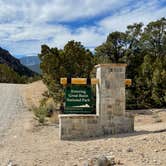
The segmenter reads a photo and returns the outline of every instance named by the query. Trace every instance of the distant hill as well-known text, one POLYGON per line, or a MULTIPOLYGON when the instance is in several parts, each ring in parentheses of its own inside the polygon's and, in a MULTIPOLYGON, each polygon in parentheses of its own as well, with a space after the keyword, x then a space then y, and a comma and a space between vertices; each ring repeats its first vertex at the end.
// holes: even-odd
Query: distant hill
POLYGON ((0 47, 0 64, 3 64, 7 66, 19 75, 22 76, 32 77, 36 75, 37 75, 37 74, 25 66, 20 63, 20 60, 19 60, 11 55, 8 51, 0 47))
POLYGON ((35 65, 40 64, 40 58, 39 60, 38 56, 25 56, 27 57, 23 57, 19 59, 22 64, 26 66, 31 66, 35 65))
POLYGON ((37 64, 33 65, 27 66, 29 69, 39 74, 43 73, 42 72, 40 68, 40 64, 37 64))
POLYGON ((31 70, 37 73, 41 74, 40 63, 40 58, 39 60, 38 56, 26 56, 28 57, 24 57, 20 58, 20 62, 31 70))

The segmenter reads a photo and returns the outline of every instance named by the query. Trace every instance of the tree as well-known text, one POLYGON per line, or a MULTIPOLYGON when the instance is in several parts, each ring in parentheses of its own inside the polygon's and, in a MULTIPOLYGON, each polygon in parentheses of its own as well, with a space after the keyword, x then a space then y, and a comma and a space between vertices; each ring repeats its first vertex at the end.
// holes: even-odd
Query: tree
POLYGON ((92 53, 83 46, 80 42, 70 41, 65 45, 63 50, 60 50, 56 48, 50 48, 46 45, 42 45, 41 52, 42 53, 38 55, 41 61, 41 65, 40 65, 43 75, 43 80, 46 84, 49 90, 50 94, 57 102, 57 103, 62 102, 63 98, 63 92, 62 88, 60 84, 60 78, 69 76, 69 75, 73 77, 86 77, 91 74, 90 73, 93 68, 93 58, 92 53))
POLYGON ((142 44, 140 40, 142 35, 142 31, 143 24, 141 23, 135 23, 132 25, 127 26, 126 35, 127 35, 128 47, 126 50, 125 59, 126 64, 127 62, 127 67, 126 74, 127 78, 133 79, 132 80, 132 86, 127 88, 126 95, 127 104, 127 108, 134 108, 132 107, 138 108, 139 106, 139 100, 138 102, 139 95, 137 90, 136 87, 137 82, 136 81, 138 76, 139 70, 140 65, 143 63, 144 59, 144 53, 142 49, 142 44))
POLYGON ((0 64, 0 82, 5 83, 24 83, 26 79, 27 78, 22 77, 19 75, 12 69, 5 64, 0 64))
POLYGON ((61 86, 59 85, 60 79, 61 76, 64 75, 65 71, 64 72, 62 67, 63 63, 63 58, 61 57, 60 50, 59 50, 56 48, 50 48, 46 45, 42 45, 41 48, 41 54, 39 54, 39 57, 41 61, 40 67, 42 71, 43 80, 46 85, 47 85, 49 92, 50 96, 52 96, 55 100, 60 101, 62 101, 61 100, 63 93, 61 86), (61 60, 62 58, 62 62, 61 60))
POLYGON ((153 82, 152 90, 152 94, 151 98, 153 102, 151 102, 155 104, 153 105, 159 107, 164 107, 166 104, 166 59, 163 59, 163 60, 159 58, 157 58, 154 64, 154 69, 152 77, 152 84, 153 82))
POLYGON ((127 29, 125 33, 119 32, 114 32, 109 34, 107 38, 106 42, 99 46, 95 50, 95 54, 96 62, 107 62, 108 58, 113 63, 124 62, 128 64, 126 73, 127 77, 132 79, 132 86, 129 88, 127 88, 127 108, 142 108, 147 107, 145 108, 156 107, 163 107, 166 103, 165 104, 166 98, 166 86, 165 82, 166 76, 166 67, 165 63, 166 57, 166 19, 164 18, 159 19, 159 20, 151 22, 144 28, 142 23, 136 23, 132 25, 127 26, 127 29))
POLYGON ((111 61, 113 63, 123 62, 124 61, 123 58, 125 54, 126 50, 126 49, 128 46, 127 40, 127 36, 126 34, 122 32, 116 32, 118 31, 114 32, 113 32, 108 35, 106 42, 99 46, 95 49, 95 56, 100 57, 100 56, 104 57, 108 57, 111 61))
POLYGON ((159 56, 161 58, 163 58, 163 56, 166 56, 166 19, 164 18, 162 18, 159 20, 151 22, 145 27, 144 32, 142 35, 142 39, 141 39, 143 43, 144 48, 148 54, 152 55, 155 58, 159 56))
POLYGON ((149 23, 145 28, 140 40, 142 43, 142 49, 143 51, 146 55, 142 64, 140 70, 139 74, 137 78, 137 85, 138 91, 140 98, 140 102, 142 101, 144 105, 149 105, 149 107, 160 107, 164 106, 165 102, 166 94, 166 89, 164 81, 166 76, 165 77, 166 68, 165 64, 166 52, 165 50, 166 46, 166 19, 164 18, 159 19, 161 20, 154 21, 149 23))
POLYGON ((64 53, 64 67, 66 70, 67 75, 71 75, 77 77, 87 77, 89 75, 93 68, 93 56, 91 52, 82 45, 81 44, 80 42, 70 41, 64 46, 63 55, 64 53))
POLYGON ((137 23, 128 26, 126 32, 120 32, 116 31, 109 34, 105 42, 96 48, 94 57, 91 52, 84 47, 80 42, 70 41, 64 46, 64 49, 60 50, 57 48, 50 48, 45 45, 42 46, 42 50, 39 56, 41 60, 41 68, 43 72, 43 79, 46 84, 47 85, 51 95, 56 100, 62 99, 62 88, 59 83, 60 81, 60 77, 65 77, 70 75, 74 77, 87 77, 90 73, 93 68, 94 64, 99 63, 127 63, 127 78, 132 78, 132 86, 127 89, 127 107, 132 109, 137 108, 141 108, 164 107, 166 104, 166 18, 162 18, 159 20, 151 22, 143 28, 143 23, 137 23))

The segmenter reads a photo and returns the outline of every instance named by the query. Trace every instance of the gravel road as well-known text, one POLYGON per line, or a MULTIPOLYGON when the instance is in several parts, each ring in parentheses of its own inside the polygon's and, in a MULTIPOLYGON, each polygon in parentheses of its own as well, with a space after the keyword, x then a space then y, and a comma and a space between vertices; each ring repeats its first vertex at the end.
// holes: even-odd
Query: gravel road
POLYGON ((25 104, 36 103, 46 88, 40 88, 42 82, 36 82, 36 83, 25 85, 0 84, 0 166, 14 165, 21 166, 83 166, 88 160, 102 155, 111 156, 115 156, 115 160, 119 162, 124 166, 166 166, 166 134, 165 130, 166 122, 166 109, 146 110, 136 110, 135 125, 135 132, 104 137, 84 140, 63 141, 59 140, 59 131, 58 124, 50 124, 42 126, 37 123, 32 112, 27 110, 29 109, 23 104, 23 98, 25 104), (152 111, 152 115, 148 113, 152 111))
POLYGON ((8 129, 12 127, 12 123, 13 121, 17 116, 19 112, 23 110, 23 105, 22 98, 19 93, 19 86, 21 85, 15 84, 0 84, 0 139, 3 136, 5 136, 8 130, 8 129))

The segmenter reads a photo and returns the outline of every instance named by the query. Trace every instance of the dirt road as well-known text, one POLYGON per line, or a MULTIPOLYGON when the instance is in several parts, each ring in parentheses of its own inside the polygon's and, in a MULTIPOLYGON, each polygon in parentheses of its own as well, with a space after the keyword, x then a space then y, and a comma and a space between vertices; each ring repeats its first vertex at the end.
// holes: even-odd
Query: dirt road
POLYGON ((13 120, 14 120, 20 111, 23 111, 23 105, 22 98, 19 93, 19 88, 18 90, 19 85, 11 84, 0 84, 0 139, 1 141, 1 137, 5 135, 7 131, 12 125, 13 120))
POLYGON ((0 84, 0 161, 0 166, 6 166, 10 165, 14 166, 82 166, 90 159, 101 155, 114 156, 117 161, 120 161, 120 165, 127 166, 166 166, 166 113, 166 109, 146 110, 141 110, 131 111, 136 114, 135 121, 135 133, 121 134, 105 137, 83 140, 63 141, 59 140, 59 131, 58 124, 49 124, 42 126, 37 124, 32 112, 28 111, 28 108, 24 108, 22 97, 24 100, 24 104, 28 105, 38 103, 45 89, 42 82, 34 82, 36 83, 25 85, 20 85, 0 84))

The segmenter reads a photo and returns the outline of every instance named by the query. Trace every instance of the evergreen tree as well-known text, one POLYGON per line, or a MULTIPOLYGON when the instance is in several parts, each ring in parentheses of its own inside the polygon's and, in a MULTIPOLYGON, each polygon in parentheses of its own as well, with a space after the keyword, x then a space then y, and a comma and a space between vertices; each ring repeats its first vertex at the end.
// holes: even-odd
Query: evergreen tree
POLYGON ((95 49, 95 56, 98 57, 104 57, 110 59, 112 63, 124 62, 123 58, 125 54, 126 50, 127 46, 128 48, 127 36, 126 34, 122 32, 116 32, 118 31, 114 32, 113 32, 108 35, 106 42, 99 46, 95 49))
POLYGON ((96 62, 102 62, 101 59, 105 62, 110 62, 106 60, 109 58, 111 62, 116 63, 123 62, 127 63, 127 74, 126 72, 127 77, 132 79, 132 86, 129 88, 127 88, 127 108, 142 108, 147 107, 145 108, 156 107, 164 107, 166 104, 165 99, 166 101, 166 67, 165 63, 166 59, 166 18, 162 18, 159 20, 151 22, 143 29, 143 23, 137 23, 128 26, 125 33, 119 32, 114 32, 108 35, 106 42, 99 46, 95 50, 95 56, 96 62))
POLYGON ((20 76, 21 75, 19 75, 13 70, 11 68, 4 64, 0 64, 0 82, 3 83, 23 83, 25 82, 25 78, 20 76))
POLYGON ((63 98, 63 92, 62 88, 60 84, 60 78, 69 76, 69 75, 73 77, 86 77, 91 74, 90 73, 93 68, 93 58, 92 53, 83 46, 80 42, 70 41, 65 45, 63 50, 59 50, 56 48, 50 48, 46 45, 43 45, 41 50, 41 54, 39 54, 39 56, 41 60, 41 64, 40 66, 42 70, 43 75, 43 79, 46 84, 48 87, 51 96, 58 102, 62 102, 63 98))

